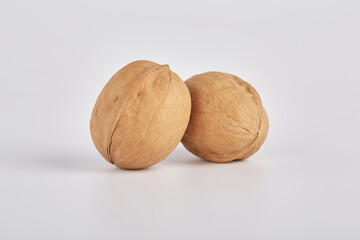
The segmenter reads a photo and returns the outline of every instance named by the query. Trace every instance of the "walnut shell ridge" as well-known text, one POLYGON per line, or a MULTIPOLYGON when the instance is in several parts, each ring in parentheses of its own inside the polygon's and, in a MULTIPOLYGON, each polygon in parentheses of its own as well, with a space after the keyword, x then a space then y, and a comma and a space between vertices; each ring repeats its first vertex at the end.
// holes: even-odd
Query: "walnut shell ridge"
POLYGON ((260 97, 256 90, 248 83, 234 75, 220 72, 208 72, 191 77, 185 82, 190 92, 192 105, 190 120, 186 131, 182 140, 182 144, 191 152, 195 155, 206 160, 214 162, 227 162, 235 160, 245 159, 257 152, 267 137, 269 125, 268 118, 265 110, 262 105, 260 97))
POLYGON ((178 75, 171 71, 168 65, 162 65, 149 61, 135 61, 120 69, 109 81, 99 95, 93 110, 90 122, 90 129, 93 142, 100 154, 109 162, 121 168, 128 169, 137 169, 149 167, 163 160, 179 143, 186 129, 189 120, 191 109, 191 101, 189 92, 185 84, 178 75))

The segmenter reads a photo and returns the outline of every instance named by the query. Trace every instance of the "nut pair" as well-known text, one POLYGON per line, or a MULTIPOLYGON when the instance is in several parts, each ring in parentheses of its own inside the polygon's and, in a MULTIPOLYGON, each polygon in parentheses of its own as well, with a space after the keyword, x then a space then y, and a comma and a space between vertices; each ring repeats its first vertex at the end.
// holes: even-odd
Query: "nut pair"
POLYGON ((162 65, 149 61, 135 61, 120 69, 109 81, 99 95, 92 113, 90 124, 91 135, 96 148, 107 161, 125 169, 137 169, 149 167, 163 160, 181 141, 186 149, 201 158, 215 162, 227 162, 238 159, 244 159, 255 153, 264 142, 268 132, 268 119, 258 94, 252 86, 234 75, 217 72, 209 72, 193 76, 184 83, 177 74, 171 71, 168 65, 162 65))

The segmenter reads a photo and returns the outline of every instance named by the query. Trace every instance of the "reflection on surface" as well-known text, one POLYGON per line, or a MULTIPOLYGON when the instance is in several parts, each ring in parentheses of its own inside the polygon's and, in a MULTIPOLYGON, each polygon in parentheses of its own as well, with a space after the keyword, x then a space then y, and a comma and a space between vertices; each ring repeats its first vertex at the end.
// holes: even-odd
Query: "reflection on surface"
MULTIPOLYGON (((217 224, 217 216, 230 217, 242 216, 257 203, 265 176, 260 165, 255 164, 251 161, 236 161, 225 164, 212 163, 195 157, 184 149, 178 148, 163 162, 152 167, 152 171, 122 172, 118 174, 104 175, 98 185, 93 197, 99 201, 105 201, 107 211, 111 212, 115 221, 122 219, 124 225, 146 227, 160 230, 172 226, 182 226, 186 218, 188 228, 199 228, 199 221, 207 224, 217 224)), ((234 226, 241 223, 238 218, 234 226)), ((251 219, 241 218, 246 222, 251 219)), ((169 229, 169 231, 176 231, 176 229, 169 229)))

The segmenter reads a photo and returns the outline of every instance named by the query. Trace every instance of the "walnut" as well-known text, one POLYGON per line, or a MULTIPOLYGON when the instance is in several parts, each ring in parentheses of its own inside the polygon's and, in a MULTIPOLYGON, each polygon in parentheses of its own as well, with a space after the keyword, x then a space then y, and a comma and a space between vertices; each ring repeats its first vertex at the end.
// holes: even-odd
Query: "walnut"
POLYGON ((216 72, 208 72, 191 77, 185 82, 188 87, 190 92, 192 105, 190 121, 187 129, 182 140, 183 145, 191 152, 201 158, 214 162, 227 162, 239 159, 245 159, 257 152, 265 140, 268 133, 268 117, 262 105, 261 99, 257 92, 250 84, 231 74, 216 72))
POLYGON ((190 94, 185 84, 178 75, 171 71, 168 65, 162 65, 149 61, 135 61, 120 69, 109 81, 99 95, 92 113, 90 124, 91 135, 96 148, 107 161, 114 164, 118 167, 126 169, 137 169, 149 167, 163 160, 179 143, 186 129, 190 117, 191 105, 190 94))

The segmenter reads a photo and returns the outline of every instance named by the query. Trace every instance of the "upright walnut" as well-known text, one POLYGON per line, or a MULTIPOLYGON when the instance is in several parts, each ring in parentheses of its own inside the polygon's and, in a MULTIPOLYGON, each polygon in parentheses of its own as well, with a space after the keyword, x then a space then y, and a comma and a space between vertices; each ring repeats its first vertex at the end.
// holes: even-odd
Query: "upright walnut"
POLYGON ((186 129, 189 120, 191 105, 189 92, 183 81, 173 72, 169 69, 168 65, 162 65, 149 61, 135 61, 120 69, 109 81, 99 95, 92 113, 90 124, 91 135, 96 148, 107 161, 114 164, 118 167, 126 169, 137 169, 149 167, 163 160, 179 143, 186 129))
POLYGON ((187 129, 182 140, 183 145, 191 152, 201 158, 215 162, 227 162, 238 159, 245 159, 257 152, 265 140, 268 133, 268 119, 260 98, 255 89, 248 83, 233 75, 219 72, 208 72, 191 77, 185 82, 188 87, 190 92, 192 105, 190 121, 187 129))

